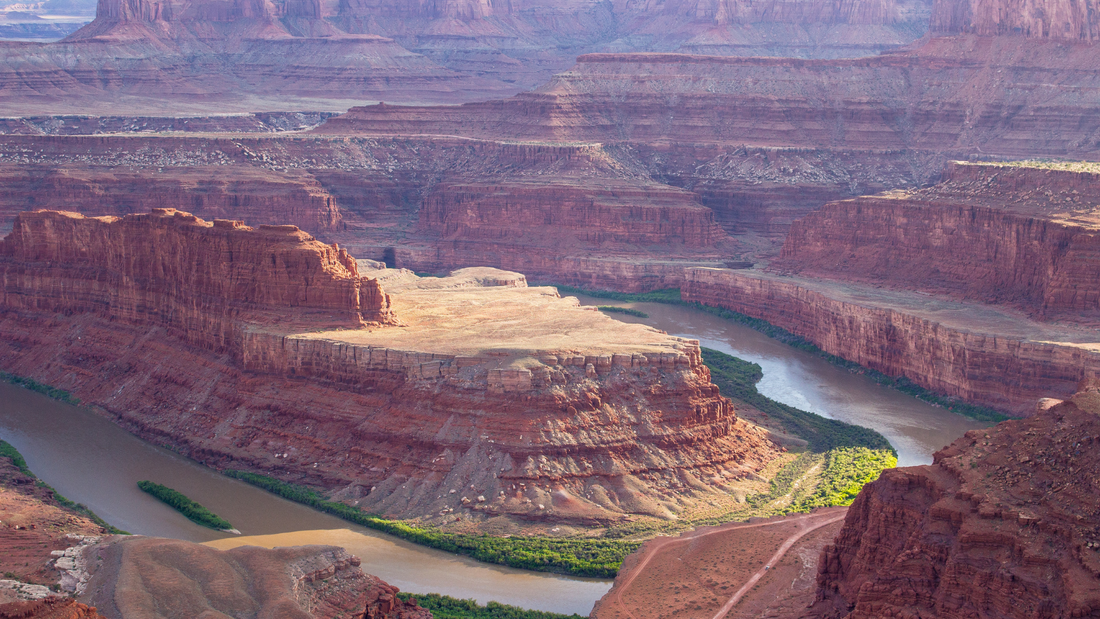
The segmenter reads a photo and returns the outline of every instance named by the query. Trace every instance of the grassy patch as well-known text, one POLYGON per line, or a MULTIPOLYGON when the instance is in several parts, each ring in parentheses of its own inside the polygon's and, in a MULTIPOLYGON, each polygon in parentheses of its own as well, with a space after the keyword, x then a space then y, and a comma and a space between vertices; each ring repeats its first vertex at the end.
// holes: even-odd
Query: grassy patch
POLYGON ((183 494, 171 488, 146 480, 137 482, 139 489, 153 496, 178 511, 192 521, 202 526, 218 530, 228 530, 234 528, 229 522, 219 517, 203 506, 192 500, 183 494))
POLYGON ((567 615, 549 612, 528 610, 491 601, 483 607, 471 599, 462 600, 447 596, 435 594, 421 594, 399 593, 398 597, 403 600, 415 599, 420 606, 431 611, 434 619, 583 619, 578 614, 567 615))
POLYGON ((814 490, 794 505, 793 511, 808 511, 816 507, 831 506, 846 506, 851 504, 864 485, 876 480, 884 469, 897 467, 897 458, 893 453, 885 450, 874 450, 858 447, 852 448, 846 447, 832 450, 826 454, 825 469, 818 484, 814 490))
POLYGON ((648 314, 639 310, 614 306, 598 306, 599 311, 607 313, 618 313, 643 318, 649 318, 648 314))
POLYGON ((808 340, 763 320, 730 310, 682 300, 679 289, 664 289, 646 293, 626 293, 580 289, 568 286, 556 286, 561 292, 571 294, 582 294, 598 298, 605 298, 629 302, 657 302, 690 307, 751 328, 797 349, 809 352, 849 371, 866 375, 877 383, 897 390, 929 403, 980 421, 998 422, 1013 418, 993 408, 972 404, 939 394, 918 385, 904 377, 891 377, 824 351, 808 340))
MULTIPOLYGON (((37 480, 36 485, 49 491, 57 503, 63 507, 76 512, 90 519, 97 525, 105 529, 108 533, 130 535, 125 531, 117 528, 107 523, 86 506, 68 499, 44 482, 37 480)), ((37 479, 33 472, 29 469, 24 458, 15 447, 5 441, 0 440, 0 457, 10 458, 15 467, 23 474, 37 479)))
POLYGON ((224 474, 262 488, 290 500, 307 505, 356 524, 384 532, 418 544, 474 558, 480 561, 524 569, 590 577, 611 578, 616 574, 623 559, 638 547, 639 543, 616 540, 588 539, 571 539, 517 536, 508 538, 447 533, 433 529, 419 527, 369 514, 344 503, 327 500, 312 489, 254 473, 226 470, 224 474))
POLYGON ((23 387, 42 394, 54 399, 73 405, 78 405, 80 400, 67 391, 41 383, 32 379, 5 372, 0 372, 0 379, 11 384, 23 387))

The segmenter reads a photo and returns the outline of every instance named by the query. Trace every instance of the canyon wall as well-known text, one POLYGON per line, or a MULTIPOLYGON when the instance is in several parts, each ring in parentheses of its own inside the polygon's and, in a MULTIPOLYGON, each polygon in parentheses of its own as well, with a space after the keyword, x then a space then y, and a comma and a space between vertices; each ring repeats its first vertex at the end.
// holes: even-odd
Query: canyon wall
POLYGON ((317 242, 291 226, 250 229, 223 219, 211 225, 182 212, 164 211, 150 215, 92 219, 65 213, 32 213, 21 216, 2 246, 4 295, 0 302, 0 360, 4 368, 68 390, 136 433, 213 466, 251 470, 317 486, 373 512, 449 525, 504 516, 518 522, 569 522, 584 526, 642 515, 665 519, 697 501, 722 500, 730 482, 760 470, 778 451, 763 432, 741 420, 711 382, 696 342, 620 322, 559 297, 552 289, 526 288, 519 275, 419 279, 407 272, 373 271, 392 278, 397 293, 383 293, 378 279, 359 276, 346 252, 317 242))
POLYGON ((262 226, 256 231, 234 220, 216 220, 212 225, 190 214, 168 209, 156 209, 149 215, 89 218, 76 214, 45 211, 24 214, 17 219, 11 233, 0 244, 4 285, 0 301, 6 309, 72 313, 88 312, 124 322, 165 327, 186 340, 217 349, 230 348, 241 336, 240 320, 314 323, 324 325, 355 327, 366 321, 383 322, 392 319, 388 300, 376 280, 359 278, 356 262, 343 250, 322 244, 293 226, 262 226))
POLYGON ((932 391, 1019 414, 1030 414, 1034 400, 1052 394, 1069 395, 1080 380, 1100 373, 1100 352, 1096 349, 1094 332, 1090 329, 1058 331, 985 306, 939 302, 925 294, 891 294, 876 289, 848 288, 832 283, 710 269, 691 269, 682 291, 683 299, 726 308, 770 322, 810 341, 826 352, 894 377, 905 377, 932 391))
POLYGON ((1050 405, 1027 420, 1004 422, 986 430, 973 430, 934 456, 933 465, 886 470, 878 480, 864 487, 848 512, 843 528, 831 547, 826 548, 818 576, 818 600, 812 616, 861 618, 916 614, 929 618, 966 616, 1015 617, 1091 617, 1100 612, 1100 533, 1097 529, 1100 464, 1096 444, 1100 423, 1100 395, 1093 384, 1066 402, 1050 405))
POLYGON ((1100 314, 1100 225, 1095 205, 1100 197, 1100 173, 1030 167, 951 164, 945 172, 941 183, 927 189, 830 203, 793 224, 775 268, 814 276, 900 286, 924 291, 951 294, 988 303, 1011 304, 1049 319, 1096 319, 1100 314))
POLYGON ((970 33, 986 36, 1015 35, 1031 38, 1059 39, 1073 41, 1094 41, 1100 38, 1100 27, 1096 15, 1098 6, 1095 0, 1058 0, 1039 2, 1031 0, 1002 0, 990 2, 975 0, 939 0, 933 3, 929 30, 935 35, 970 33))
POLYGON ((592 54, 579 57, 575 66, 536 91, 504 100, 447 107, 388 108, 376 106, 358 107, 323 124, 318 131, 328 133, 405 134, 446 134, 493 139, 659 143, 666 142, 830 149, 834 151, 905 151, 918 166, 927 153, 972 154, 1095 158, 1100 126, 1100 74, 1093 68, 1091 45, 1043 41, 1021 43, 1012 37, 961 37, 932 40, 920 48, 875 57, 845 60, 804 60, 785 58, 734 58, 672 54, 592 54))
POLYGON ((89 215, 122 215, 147 212, 152 208, 171 206, 208 219, 238 219, 254 224, 293 224, 311 233, 334 232, 344 227, 341 211, 335 198, 311 175, 296 170, 280 173, 265 168, 236 166, 157 167, 157 172, 119 170, 115 167, 70 165, 0 165, 0 217, 12 221, 21 212, 44 208, 62 209, 89 215))

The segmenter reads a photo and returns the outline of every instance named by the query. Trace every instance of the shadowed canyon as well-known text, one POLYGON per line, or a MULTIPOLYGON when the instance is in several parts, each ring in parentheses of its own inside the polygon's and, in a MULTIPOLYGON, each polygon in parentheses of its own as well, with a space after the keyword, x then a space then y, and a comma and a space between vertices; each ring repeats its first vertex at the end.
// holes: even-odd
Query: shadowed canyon
POLYGON ((1100 75, 1095 1, 939 0, 438 0, 101 0, 94 10, 85 0, 3 3, 0 64, 0 378, 46 395, 256 492, 348 525, 255 527, 253 517, 180 477, 149 478, 179 498, 109 496, 141 514, 133 537, 96 515, 106 504, 60 477, 44 459, 24 401, 0 412, 0 617, 564 617, 582 607, 598 618, 1100 617, 1100 515, 1096 505, 1100 295, 1100 75), (445 585, 478 601, 452 600, 404 574, 430 555, 373 562, 364 531, 503 568, 496 590, 513 587, 522 609, 489 604, 457 568, 445 585), (532 575, 603 579, 547 602, 532 575), (201 535, 147 524, 178 515, 211 528, 201 535), (141 535, 169 529, 180 540, 141 535))

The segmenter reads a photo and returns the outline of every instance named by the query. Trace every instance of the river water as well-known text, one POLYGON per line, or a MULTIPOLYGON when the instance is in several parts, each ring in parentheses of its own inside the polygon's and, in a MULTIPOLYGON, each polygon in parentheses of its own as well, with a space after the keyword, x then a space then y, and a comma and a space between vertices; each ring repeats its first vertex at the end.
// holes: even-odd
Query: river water
POLYGON ((956 439, 968 430, 988 425, 931 405, 876 383, 867 377, 833 365, 817 355, 790 347, 749 328, 691 308, 653 303, 622 303, 589 297, 579 296, 584 305, 613 305, 636 309, 649 314, 647 319, 612 313, 616 319, 650 325, 673 335, 700 340, 701 345, 762 365, 763 377, 757 386, 761 393, 777 401, 827 417, 875 429, 888 439, 898 452, 899 467, 931 463, 933 453, 956 439))
MULTIPOLYGON (((225 548, 246 543, 267 546, 325 543, 343 546, 363 560, 363 569, 408 592, 433 592, 485 602, 492 600, 532 609, 585 615, 610 587, 610 581, 568 578, 493 566, 413 545, 323 514, 220 475, 177 454, 142 441, 86 409, 66 405, 18 387, 0 383, 0 436, 23 453, 31 470, 65 496, 86 505, 115 526, 134 533, 203 542, 225 548), (144 478, 175 488, 229 521, 247 537, 233 537, 198 526, 135 487, 144 478)), ((689 308, 647 303, 617 303, 581 297, 585 304, 611 304, 632 307, 650 314, 646 319, 614 315, 628 322, 644 322, 672 334, 701 340, 703 345, 761 364, 765 375, 758 388, 769 397, 818 414, 874 428, 887 437, 898 451, 900 466, 931 462, 931 454, 979 423, 926 404, 830 364, 820 358, 769 339, 757 332, 689 308)))

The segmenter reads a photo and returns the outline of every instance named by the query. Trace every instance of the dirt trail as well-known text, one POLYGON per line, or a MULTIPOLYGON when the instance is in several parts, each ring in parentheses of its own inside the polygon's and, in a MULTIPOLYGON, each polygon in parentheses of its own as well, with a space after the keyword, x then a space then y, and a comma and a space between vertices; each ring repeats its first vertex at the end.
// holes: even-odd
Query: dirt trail
MULTIPOLYGON (((643 573, 654 556, 671 546, 692 542, 704 537, 727 533, 736 530, 775 526, 799 521, 803 521, 809 525, 787 538, 766 565, 773 565, 802 537, 815 530, 843 519, 847 510, 838 515, 834 510, 823 514, 807 514, 782 518, 756 523, 733 523, 712 529, 686 533, 677 537, 654 540, 647 544, 645 555, 614 593, 614 602, 627 618, 634 619, 641 619, 632 614, 622 599, 624 592, 628 591, 638 576, 643 573)), ((719 619, 727 613, 762 576, 766 569, 761 569, 749 579, 720 610, 714 619, 719 619)))
POLYGON ((721 608, 715 615, 713 619, 723 619, 737 603, 765 574, 770 567, 776 564, 797 541, 809 533, 822 527, 843 520, 844 514, 825 520, 821 520, 789 537, 769 560, 765 567, 754 574, 721 608))

